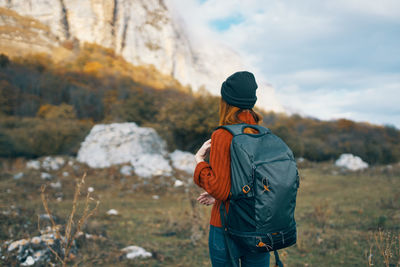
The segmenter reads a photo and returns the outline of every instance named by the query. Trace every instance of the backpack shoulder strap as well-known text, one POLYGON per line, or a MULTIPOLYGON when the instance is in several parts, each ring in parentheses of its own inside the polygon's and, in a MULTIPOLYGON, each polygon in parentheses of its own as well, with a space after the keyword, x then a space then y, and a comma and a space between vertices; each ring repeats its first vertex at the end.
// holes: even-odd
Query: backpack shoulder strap
POLYGON ((223 125, 216 128, 216 130, 222 128, 227 130, 234 136, 242 134, 246 134, 242 131, 246 128, 252 128, 258 130, 259 133, 257 134, 252 134, 255 135, 262 135, 267 134, 272 132, 269 129, 259 125, 248 124, 244 123, 240 123, 240 124, 227 125, 223 125))

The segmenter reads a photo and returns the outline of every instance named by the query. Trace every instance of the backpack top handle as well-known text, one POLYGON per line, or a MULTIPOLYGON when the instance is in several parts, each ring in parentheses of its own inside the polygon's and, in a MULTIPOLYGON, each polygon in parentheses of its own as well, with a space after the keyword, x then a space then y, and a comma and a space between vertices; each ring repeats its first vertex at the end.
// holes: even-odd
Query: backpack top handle
POLYGON ((240 135, 244 134, 254 136, 256 137, 263 136, 263 135, 271 133, 271 132, 269 129, 259 125, 251 124, 242 123, 238 124, 228 125, 223 125, 216 128, 216 130, 220 128, 226 129, 227 130, 234 136, 240 135), (254 129, 258 131, 258 133, 252 134, 248 134, 243 132, 243 130, 246 128, 250 128, 254 129))

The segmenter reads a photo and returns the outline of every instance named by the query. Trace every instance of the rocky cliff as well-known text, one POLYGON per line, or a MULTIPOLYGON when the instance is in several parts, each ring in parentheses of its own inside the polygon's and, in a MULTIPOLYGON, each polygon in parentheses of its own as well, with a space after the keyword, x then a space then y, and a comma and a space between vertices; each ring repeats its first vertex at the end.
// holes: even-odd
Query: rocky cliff
MULTIPOLYGON (((153 64, 161 73, 173 76, 184 85, 189 84, 194 90, 198 90, 201 86, 215 94, 219 93, 220 84, 229 75, 235 71, 245 69, 239 56, 227 47, 221 45, 207 46, 197 46, 191 43, 181 22, 177 20, 163 0, 0 0, 0 7, 17 12, 19 16, 24 16, 38 24, 43 25, 42 34, 43 38, 25 41, 25 37, 18 41, 33 50, 43 51, 46 46, 50 48, 67 40, 75 40, 81 44, 88 42, 96 43, 112 49, 134 65, 140 65, 153 64), (36 48, 32 43, 41 48, 36 48)), ((264 84, 260 84, 262 89, 261 104, 269 109, 281 109, 273 94, 273 88, 264 84)), ((14 24, 15 29, 22 26, 17 21, 10 19, 10 15, 3 12, 0 16, 0 29, 14 24)), ((15 41, 15 37, 10 37, 10 32, 16 32, 12 29, 7 32, 0 32, 0 40, 3 44, 11 39, 15 41)))

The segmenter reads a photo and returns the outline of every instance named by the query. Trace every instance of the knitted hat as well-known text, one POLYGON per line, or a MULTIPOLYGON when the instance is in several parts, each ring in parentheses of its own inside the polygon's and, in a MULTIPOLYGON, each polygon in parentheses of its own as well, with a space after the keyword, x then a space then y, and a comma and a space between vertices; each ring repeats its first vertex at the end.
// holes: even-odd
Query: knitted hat
POLYGON ((240 71, 242 72, 237 72, 228 77, 222 84, 221 89, 221 95, 224 100, 229 104, 243 109, 249 109, 253 108, 255 103, 257 99, 256 94, 256 90, 258 87, 253 74, 249 72, 245 71, 240 71))

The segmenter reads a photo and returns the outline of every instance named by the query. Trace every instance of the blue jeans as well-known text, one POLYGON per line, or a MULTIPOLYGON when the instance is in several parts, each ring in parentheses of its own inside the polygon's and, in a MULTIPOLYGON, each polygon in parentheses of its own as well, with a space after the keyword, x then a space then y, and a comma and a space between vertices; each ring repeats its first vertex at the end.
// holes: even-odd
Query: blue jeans
MULTIPOLYGON (((209 249, 211 262, 213 267, 225 267, 230 265, 230 260, 226 246, 223 228, 210 225, 209 240, 209 249)), ((238 262, 240 258, 242 267, 269 267, 270 255, 269 253, 250 253, 242 249, 233 242, 231 247, 233 256, 233 258, 238 262)))

